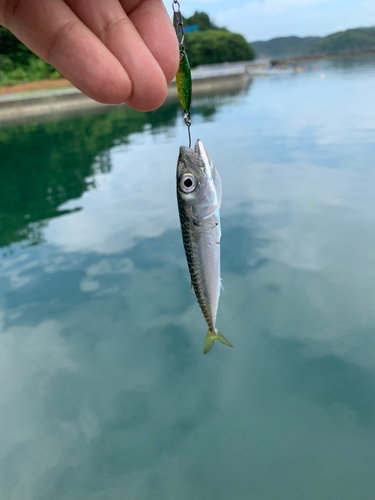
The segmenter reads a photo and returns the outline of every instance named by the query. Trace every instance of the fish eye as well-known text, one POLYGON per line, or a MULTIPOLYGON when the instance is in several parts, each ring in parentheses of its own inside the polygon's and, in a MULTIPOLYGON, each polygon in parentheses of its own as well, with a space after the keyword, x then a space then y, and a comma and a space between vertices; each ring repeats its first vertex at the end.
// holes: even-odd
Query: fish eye
POLYGON ((180 179, 180 188, 182 192, 186 193, 190 193, 194 191, 196 187, 196 182, 194 176, 188 173, 183 175, 180 179))

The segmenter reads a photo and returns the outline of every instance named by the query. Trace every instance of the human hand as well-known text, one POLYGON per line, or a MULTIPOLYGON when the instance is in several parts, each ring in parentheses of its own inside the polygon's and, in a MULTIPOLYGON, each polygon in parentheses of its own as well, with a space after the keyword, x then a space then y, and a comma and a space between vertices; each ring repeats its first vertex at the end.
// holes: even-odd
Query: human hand
POLYGON ((51 64, 78 88, 90 97, 100 102, 110 104, 126 103, 137 110, 146 111, 159 107, 165 100, 167 89, 167 84, 175 76, 178 66, 178 43, 172 24, 161 0, 0 0, 0 23, 10 30, 27 46, 40 57, 51 64))

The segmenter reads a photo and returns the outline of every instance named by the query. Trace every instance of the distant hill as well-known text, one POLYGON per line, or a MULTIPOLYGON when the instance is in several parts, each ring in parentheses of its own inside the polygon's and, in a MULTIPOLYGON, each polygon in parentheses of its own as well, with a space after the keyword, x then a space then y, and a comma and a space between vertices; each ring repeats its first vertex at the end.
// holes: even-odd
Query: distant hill
POLYGON ((358 51, 362 50, 375 49, 375 27, 365 28, 350 29, 342 32, 338 32, 316 41, 310 46, 310 54, 321 53, 335 53, 345 51, 358 51))
POLYGON ((256 58, 282 57, 291 56, 299 56, 308 53, 309 49, 313 43, 322 40, 318 37, 308 37, 302 38, 295 36, 291 36, 289 37, 275 38, 268 41, 263 41, 251 42, 256 58))
POLYGON ((295 36, 277 38, 267 41, 250 42, 255 52, 256 58, 267 58, 271 57, 280 58, 290 56, 295 56, 319 54, 328 54, 344 52, 352 52, 373 49, 375 49, 375 27, 363 28, 350 29, 332 34, 325 37, 306 37, 302 38, 295 36))

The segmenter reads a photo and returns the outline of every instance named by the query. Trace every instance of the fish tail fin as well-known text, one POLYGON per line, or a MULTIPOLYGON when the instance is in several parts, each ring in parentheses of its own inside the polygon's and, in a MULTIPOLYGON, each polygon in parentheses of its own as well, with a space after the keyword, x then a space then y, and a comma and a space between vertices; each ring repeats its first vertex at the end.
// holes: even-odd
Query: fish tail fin
POLYGON ((215 330, 214 331, 209 329, 206 335, 206 337, 204 345, 204 354, 207 354, 210 350, 211 349, 214 342, 216 340, 229 347, 233 347, 230 343, 219 331, 215 330))

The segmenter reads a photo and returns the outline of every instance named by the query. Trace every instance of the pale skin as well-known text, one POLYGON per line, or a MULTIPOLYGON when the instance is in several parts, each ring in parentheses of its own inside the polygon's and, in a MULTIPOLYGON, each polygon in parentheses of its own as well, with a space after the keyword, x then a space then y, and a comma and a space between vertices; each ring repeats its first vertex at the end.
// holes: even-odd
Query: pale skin
POLYGON ((133 108, 142 111, 147 111, 158 108, 165 100, 168 82, 172 80, 178 70, 178 42, 168 14, 161 0, 0 0, 0 24, 7 28, 38 56, 51 64, 75 86, 90 97, 100 102, 110 104, 126 103, 133 108))

